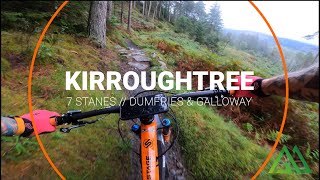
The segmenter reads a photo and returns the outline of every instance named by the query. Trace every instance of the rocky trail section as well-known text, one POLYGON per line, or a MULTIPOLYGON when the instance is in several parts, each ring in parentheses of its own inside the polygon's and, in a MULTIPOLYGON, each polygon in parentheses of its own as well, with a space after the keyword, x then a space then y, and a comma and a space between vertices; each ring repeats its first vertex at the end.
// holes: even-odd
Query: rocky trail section
MULTIPOLYGON (((146 55, 144 51, 139 48, 128 39, 126 41, 128 48, 125 48, 118 45, 115 48, 122 58, 121 66, 120 69, 122 74, 123 74, 129 71, 135 71, 138 75, 142 71, 147 71, 147 79, 146 81, 149 86, 150 82, 150 76, 149 72, 150 68, 150 58, 146 55)), ((177 142, 166 154, 169 173, 169 180, 184 180, 187 176, 187 172, 183 164, 180 147, 177 142)), ((136 180, 141 179, 141 173, 140 157, 132 151, 132 174, 131 179, 136 180)), ((140 140, 136 135, 131 137, 132 148, 137 151, 139 150, 140 140)), ((126 93, 129 98, 140 92, 144 89, 140 86, 136 89, 131 91, 126 89, 126 93)), ((166 64, 159 59, 160 68, 166 68, 166 64)), ((128 84, 131 85, 133 84, 133 78, 130 76, 128 84)), ((151 55, 152 59, 156 57, 156 52, 151 55)), ((128 127, 131 127, 132 123, 128 121, 128 127)))

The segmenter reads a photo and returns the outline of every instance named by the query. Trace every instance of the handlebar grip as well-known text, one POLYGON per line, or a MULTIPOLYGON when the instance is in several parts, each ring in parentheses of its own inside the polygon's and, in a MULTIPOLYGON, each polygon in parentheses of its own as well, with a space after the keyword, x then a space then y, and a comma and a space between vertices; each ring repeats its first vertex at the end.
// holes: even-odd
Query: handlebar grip
POLYGON ((230 95, 234 95, 235 94, 235 90, 230 90, 229 93, 230 95))
POLYGON ((49 121, 52 126, 57 126, 57 124, 56 117, 50 117, 50 120, 49 121))
POLYGON ((50 124, 54 126, 58 126, 66 123, 68 123, 70 122, 66 120, 69 120, 60 116, 53 116, 55 117, 50 117, 50 121, 49 119, 50 124))

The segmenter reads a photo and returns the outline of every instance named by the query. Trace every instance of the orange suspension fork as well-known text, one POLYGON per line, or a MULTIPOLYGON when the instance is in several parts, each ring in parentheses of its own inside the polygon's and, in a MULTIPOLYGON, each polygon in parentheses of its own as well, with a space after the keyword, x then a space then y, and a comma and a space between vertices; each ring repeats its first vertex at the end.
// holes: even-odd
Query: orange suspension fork
POLYGON ((145 180, 159 180, 159 169, 157 159, 158 155, 157 138, 157 122, 155 118, 152 123, 147 125, 143 124, 141 124, 141 154, 142 174, 142 179, 145 180))

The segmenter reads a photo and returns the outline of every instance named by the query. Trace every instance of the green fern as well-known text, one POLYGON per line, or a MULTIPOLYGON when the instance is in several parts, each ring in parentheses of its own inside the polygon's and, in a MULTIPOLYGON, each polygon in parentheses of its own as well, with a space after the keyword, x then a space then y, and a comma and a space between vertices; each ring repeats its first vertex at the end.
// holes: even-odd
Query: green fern
POLYGON ((262 139, 260 134, 257 132, 255 134, 255 140, 259 141, 258 142, 262 140, 260 139, 262 139))
POLYGON ((313 160, 318 161, 319 161, 319 151, 317 148, 316 150, 312 150, 311 152, 311 156, 313 160))
POLYGON ((309 142, 307 142, 307 147, 305 155, 306 158, 311 159, 312 159, 311 152, 311 148, 309 142))
POLYGON ((17 154, 17 155, 26 154, 30 154, 21 143, 17 143, 15 146, 15 147, 17 154))
MULTIPOLYGON (((279 131, 271 130, 270 130, 268 134, 267 133, 266 137, 268 140, 273 141, 275 142, 278 136, 279 131)), ((281 144, 285 143, 292 138, 291 137, 290 135, 285 135, 287 134, 282 133, 281 137, 279 141, 280 145, 281 144)))
POLYGON ((243 123, 243 128, 248 132, 252 132, 254 130, 253 125, 249 123, 245 123, 244 125, 243 123))

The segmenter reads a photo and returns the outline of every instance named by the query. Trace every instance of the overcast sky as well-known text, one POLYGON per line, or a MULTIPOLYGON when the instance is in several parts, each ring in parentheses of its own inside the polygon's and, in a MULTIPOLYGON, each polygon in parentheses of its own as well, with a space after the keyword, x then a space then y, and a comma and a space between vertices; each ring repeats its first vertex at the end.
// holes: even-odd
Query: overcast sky
MULTIPOLYGON (((313 40, 305 40, 301 37, 311 34, 319 30, 319 1, 260 1, 258 2, 254 2, 267 19, 268 20, 277 36, 288 38, 319 45, 319 35, 313 40)), ((261 17, 251 5, 248 1, 232 2, 234 1, 219 1, 224 25, 225 28, 244 30, 248 30, 261 32, 272 35, 271 34, 267 26, 261 17)), ((214 1, 205 1, 207 13, 214 1)))

